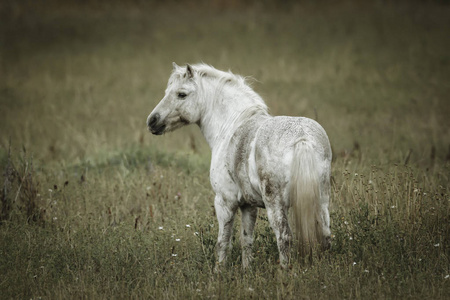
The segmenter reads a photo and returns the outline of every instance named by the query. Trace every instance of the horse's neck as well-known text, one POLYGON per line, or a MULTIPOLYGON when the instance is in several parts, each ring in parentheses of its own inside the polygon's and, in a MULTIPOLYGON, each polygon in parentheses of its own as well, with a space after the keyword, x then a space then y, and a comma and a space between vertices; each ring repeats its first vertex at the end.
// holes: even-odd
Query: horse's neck
POLYGON ((266 111, 256 106, 248 96, 244 93, 241 94, 237 92, 228 92, 220 95, 219 98, 214 99, 213 105, 206 105, 206 110, 199 125, 205 138, 213 152, 219 147, 227 144, 227 143, 238 127, 251 117, 255 117, 259 115, 268 115, 266 111))

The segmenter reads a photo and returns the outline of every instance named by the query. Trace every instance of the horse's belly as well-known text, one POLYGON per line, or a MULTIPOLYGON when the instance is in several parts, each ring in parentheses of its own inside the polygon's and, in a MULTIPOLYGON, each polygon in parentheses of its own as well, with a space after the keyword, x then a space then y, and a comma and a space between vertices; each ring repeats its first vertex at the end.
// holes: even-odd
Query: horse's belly
POLYGON ((239 201, 240 206, 247 205, 265 208, 265 205, 263 201, 260 193, 251 187, 250 186, 246 186, 246 188, 241 186, 239 201))

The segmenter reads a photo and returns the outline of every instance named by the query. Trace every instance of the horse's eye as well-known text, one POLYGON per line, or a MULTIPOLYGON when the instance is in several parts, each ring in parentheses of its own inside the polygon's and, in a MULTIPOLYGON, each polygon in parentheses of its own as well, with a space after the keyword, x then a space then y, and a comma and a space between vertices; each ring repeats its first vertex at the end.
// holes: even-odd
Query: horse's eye
POLYGON ((187 95, 185 93, 181 92, 180 91, 177 95, 179 99, 185 99, 187 95))

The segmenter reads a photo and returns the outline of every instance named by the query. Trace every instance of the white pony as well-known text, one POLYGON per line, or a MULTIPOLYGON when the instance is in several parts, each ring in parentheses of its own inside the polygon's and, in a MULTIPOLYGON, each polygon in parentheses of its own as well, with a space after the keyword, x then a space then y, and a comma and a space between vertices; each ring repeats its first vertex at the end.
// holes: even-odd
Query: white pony
POLYGON ((252 259, 253 233, 258 207, 266 208, 269 222, 275 233, 279 252, 281 266, 286 267, 289 262, 289 252, 292 236, 288 220, 288 208, 293 207, 294 224, 296 236, 299 242, 299 251, 304 256, 309 254, 318 246, 326 250, 330 245, 330 221, 328 208, 330 192, 331 149, 328 138, 323 128, 314 120, 302 117, 270 116, 262 98, 248 86, 243 78, 228 72, 220 71, 208 65, 202 64, 180 67, 175 64, 164 97, 148 117, 147 124, 150 131, 157 136, 192 123, 199 126, 212 151, 212 157, 210 169, 210 181, 215 194, 214 204, 219 225, 218 239, 216 244, 219 265, 225 261, 230 242, 234 218, 238 207, 241 211, 242 222, 240 234, 242 250, 242 266, 247 269, 252 259))

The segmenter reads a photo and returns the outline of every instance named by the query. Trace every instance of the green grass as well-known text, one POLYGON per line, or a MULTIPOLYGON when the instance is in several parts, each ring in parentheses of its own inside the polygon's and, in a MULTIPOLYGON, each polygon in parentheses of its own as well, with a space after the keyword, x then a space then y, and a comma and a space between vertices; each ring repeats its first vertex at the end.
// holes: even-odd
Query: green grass
POLYGON ((0 75, 0 166, 3 172, 0 223, 0 298, 94 298, 217 299, 240 298, 318 299, 445 298, 450 294, 450 200, 449 189, 450 165, 449 94, 450 62, 448 41, 450 6, 438 2, 362 3, 350 1, 277 5, 269 0, 264 6, 217 1, 210 9, 194 6, 96 2, 90 6, 26 1, 0 4, 0 75), (280 271, 276 243, 263 209, 259 212, 254 244, 255 261, 250 272, 242 272, 237 221, 230 258, 221 273, 214 273, 217 227, 209 178, 209 149, 195 125, 160 137, 151 136, 144 125, 148 114, 162 97, 173 61, 182 64, 202 61, 255 79, 254 88, 264 97, 273 115, 300 115, 318 119, 327 131, 334 151, 331 209, 333 248, 309 264, 294 259, 291 271, 280 271))

